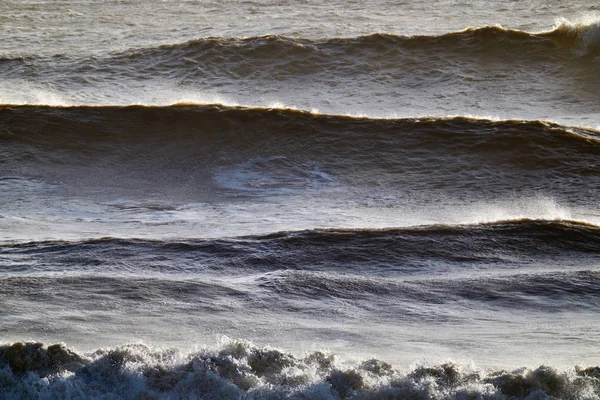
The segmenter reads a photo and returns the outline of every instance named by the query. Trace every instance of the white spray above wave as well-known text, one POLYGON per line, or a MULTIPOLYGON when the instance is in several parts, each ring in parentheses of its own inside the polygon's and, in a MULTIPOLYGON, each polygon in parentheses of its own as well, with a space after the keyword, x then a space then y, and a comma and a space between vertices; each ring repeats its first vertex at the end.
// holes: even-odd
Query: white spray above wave
POLYGON ((60 106, 68 106, 75 105, 69 99, 68 95, 52 88, 48 85, 35 83, 22 80, 7 80, 0 82, 0 104, 13 105, 37 105, 60 106))
POLYGON ((571 21, 564 18, 559 18, 556 22, 552 33, 557 33, 565 36, 569 38, 575 38, 578 42, 579 48, 576 49, 577 54, 581 56, 600 50, 600 13, 590 13, 571 21))
POLYGON ((297 110, 319 113, 316 108, 307 109, 302 107, 288 104, 282 100, 262 97, 256 98, 240 95, 234 96, 222 94, 213 90, 192 89, 184 88, 175 85, 155 83, 149 86, 139 88, 129 87, 125 90, 110 86, 102 88, 90 87, 75 92, 56 89, 47 84, 43 84, 21 80, 7 80, 0 83, 0 105, 26 105, 64 107, 79 106, 117 106, 147 106, 164 107, 176 105, 219 105, 227 107, 240 107, 297 110))
POLYGON ((466 208, 463 212, 463 216, 459 216, 466 224, 477 223, 488 223, 506 220, 536 219, 547 220, 569 220, 574 219, 574 214, 571 209, 557 203, 554 199, 543 197, 535 197, 533 198, 521 198, 495 201, 477 204, 466 208))
POLYGON ((193 88, 184 88, 177 85, 153 82, 145 87, 129 87, 125 89, 109 85, 100 87, 92 86, 77 91, 61 90, 50 85, 21 80, 7 80, 0 83, 0 105, 20 105, 66 107, 119 107, 134 106, 167 107, 177 105, 186 105, 195 106, 216 105, 233 107, 290 110, 308 112, 313 114, 341 116, 356 118, 381 119, 428 118, 447 118, 464 117, 475 119, 498 121, 507 120, 538 120, 596 131, 600 130, 596 114, 555 116, 549 119, 546 114, 538 118, 534 115, 500 112, 473 113, 470 109, 463 112, 441 113, 434 110, 398 109, 390 110, 383 108, 370 110, 360 106, 345 106, 340 104, 323 107, 319 98, 315 99, 316 104, 305 104, 292 102, 272 96, 267 97, 238 94, 225 94, 211 89, 193 88))
POLYGON ((383 204, 378 200, 372 201, 368 208, 352 208, 353 212, 348 211, 348 228, 367 228, 384 229, 388 228, 435 225, 468 225, 527 220, 564 221, 575 221, 600 226, 600 215, 596 211, 561 204, 551 197, 535 196, 533 197, 519 197, 493 200, 479 201, 468 204, 454 203, 449 199, 441 200, 436 207, 415 205, 397 206, 388 202, 383 204), (360 214, 360 218, 355 217, 360 214))
POLYGON ((383 229, 433 225, 466 225, 524 220, 573 221, 600 226, 600 214, 596 211, 562 204, 550 198, 538 197, 483 201, 467 204, 440 202, 436 208, 421 205, 398 204, 392 199, 377 199, 361 204, 315 201, 285 196, 285 203, 272 202, 220 205, 203 203, 173 204, 127 201, 115 201, 108 204, 98 204, 85 201, 69 201, 47 208, 37 206, 37 212, 33 215, 29 209, 6 211, 0 222, 0 231, 6 232, 0 240, 24 242, 42 240, 78 240, 104 237, 137 238, 162 240, 200 238, 212 238, 270 234, 274 232, 306 230, 327 228, 338 229, 383 229))

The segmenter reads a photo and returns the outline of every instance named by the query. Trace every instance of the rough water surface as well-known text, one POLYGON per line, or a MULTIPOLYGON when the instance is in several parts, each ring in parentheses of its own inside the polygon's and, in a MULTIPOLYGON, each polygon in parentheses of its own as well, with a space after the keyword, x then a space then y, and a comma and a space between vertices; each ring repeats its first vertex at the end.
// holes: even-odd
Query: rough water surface
POLYGON ((89 1, 26 0, 1 2, 0 97, 0 399, 600 399, 600 161, 600 9, 596 1, 359 1, 89 1))

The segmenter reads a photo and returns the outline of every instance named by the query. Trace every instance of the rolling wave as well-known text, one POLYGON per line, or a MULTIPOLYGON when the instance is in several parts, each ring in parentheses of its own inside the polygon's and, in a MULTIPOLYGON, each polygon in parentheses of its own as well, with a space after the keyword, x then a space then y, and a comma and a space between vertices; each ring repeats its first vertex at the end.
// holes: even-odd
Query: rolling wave
POLYGON ((306 193, 342 192, 349 189, 368 190, 375 185, 398 191, 398 195, 418 195, 416 191, 481 195, 484 188, 489 190, 486 195, 535 191, 541 181, 545 186, 544 195, 562 198, 578 193, 583 201, 590 198, 579 190, 583 185, 593 192, 600 186, 597 159, 600 154, 600 140, 597 132, 589 129, 573 128, 540 121, 497 121, 466 118, 374 119, 315 114, 287 109, 256 109, 216 106, 182 106, 167 107, 0 107, 0 139, 4 161, 0 166, 3 176, 27 176, 79 190, 94 187, 111 187, 115 190, 154 189, 198 196, 214 193, 233 195, 284 195, 306 193))
POLYGON ((598 37, 596 24, 574 24, 563 22, 550 32, 531 33, 494 26, 467 29, 435 36, 401 36, 389 34, 375 34, 350 38, 306 39, 271 35, 245 38, 207 37, 186 42, 82 58, 68 56, 15 58, 4 61, 6 67, 0 74, 0 104, 94 105, 168 105, 187 100, 197 102, 255 106, 282 103, 308 110, 324 110, 328 113, 346 113, 376 115, 413 115, 420 110, 435 114, 460 114, 483 111, 495 115, 535 119, 596 112, 598 37))
MULTIPOLYGON (((311 76, 327 87, 338 81, 345 82, 359 78, 376 86, 383 83, 400 85, 406 89, 434 84, 442 85, 451 80, 461 83, 472 83, 481 80, 507 79, 516 66, 530 78, 546 76, 548 64, 554 65, 553 74, 570 79, 575 76, 594 84, 595 59, 600 53, 599 41, 591 26, 589 32, 582 28, 564 24, 549 32, 530 33, 493 26, 467 29, 438 36, 400 36, 388 34, 376 34, 351 38, 331 38, 316 40, 271 35, 245 38, 208 37, 177 44, 132 50, 99 58, 74 59, 58 69, 56 77, 59 81, 71 76, 76 78, 70 85, 83 81, 88 85, 108 80, 127 81, 141 79, 176 81, 182 87, 212 82, 224 85, 245 80, 289 83, 294 80, 311 76), (481 65, 487 65, 488 72, 481 70, 481 65)), ((27 68, 20 67, 21 77, 28 77, 27 68)), ((47 68, 44 59, 39 59, 40 67, 47 68)), ((38 68, 30 68, 39 77, 38 68)))
MULTIPOLYGON (((331 38, 316 40, 270 35, 245 38, 226 38, 212 37, 196 39, 185 43, 138 49, 113 56, 113 60, 125 65, 130 62, 145 61, 150 68, 157 70, 183 68, 186 64, 198 66, 201 62, 200 70, 218 65, 233 65, 237 62, 246 64, 237 70, 240 75, 252 74, 276 65, 280 73, 297 74, 313 73, 326 67, 344 70, 353 64, 372 63, 378 69, 406 64, 401 60, 409 55, 418 56, 419 52, 424 51, 423 57, 440 58, 460 54, 463 58, 500 59, 508 55, 512 56, 511 62, 528 60, 532 63, 551 60, 570 59, 573 55, 584 56, 597 56, 600 49, 600 36, 597 22, 586 24, 574 24, 564 21, 551 31, 536 33, 507 29, 497 26, 486 26, 434 36, 402 36, 381 33, 351 38, 331 38)), ((224 73, 236 73, 230 69, 223 68, 224 73)))
POLYGON ((553 221, 524 219, 520 220, 468 225, 435 225, 388 229, 322 229, 273 233, 264 235, 215 239, 155 240, 104 238, 79 241, 49 241, 5 243, 0 247, 0 255, 13 263, 5 267, 7 271, 19 272, 26 260, 38 260, 41 266, 38 272, 51 273, 69 268, 75 273, 127 273, 138 274, 152 264, 154 273, 170 275, 193 273, 214 273, 219 274, 239 268, 240 273, 264 273, 285 270, 347 272, 379 276, 405 276, 423 274, 437 269, 441 263, 447 266, 478 265, 482 269, 502 267, 505 271, 539 265, 539 260, 554 262, 561 260, 583 266, 597 263, 600 252, 600 227, 586 223, 560 220, 553 221), (115 263, 115 252, 120 255, 119 262, 115 263))
MULTIPOLYGON (((16 141, 32 142, 45 140, 55 142, 59 148, 77 136, 85 136, 89 140, 134 140, 158 134, 157 129, 149 130, 154 123, 169 124, 170 128, 161 133, 167 139, 171 136, 173 141, 201 137, 206 132, 217 130, 224 136, 233 134, 242 137, 246 131, 253 131, 256 125, 265 126, 258 133, 263 135, 262 141, 288 135, 306 138, 320 133, 324 137, 338 130, 348 131, 347 138, 353 138, 360 135, 352 133, 360 127, 364 137, 375 137, 379 130, 391 135, 390 130, 416 130, 415 136, 423 137, 423 143, 427 143, 428 134, 436 135, 438 139, 456 138, 461 139, 461 134, 476 137, 480 142, 489 137, 502 136, 502 140, 509 140, 508 145, 517 145, 521 142, 533 141, 537 143, 560 141, 565 145, 571 142, 591 147, 600 140, 600 134, 594 129, 562 126, 551 122, 532 120, 495 120, 461 117, 375 118, 322 114, 287 108, 234 107, 215 104, 202 105, 181 103, 171 106, 162 107, 152 106, 30 106, 8 105, 0 106, 3 130, 2 138, 5 142, 16 141), (130 129, 109 129, 120 124, 125 125, 130 129), (42 135, 38 126, 46 120, 42 135)), ((459 140, 446 140, 445 146, 459 140)))

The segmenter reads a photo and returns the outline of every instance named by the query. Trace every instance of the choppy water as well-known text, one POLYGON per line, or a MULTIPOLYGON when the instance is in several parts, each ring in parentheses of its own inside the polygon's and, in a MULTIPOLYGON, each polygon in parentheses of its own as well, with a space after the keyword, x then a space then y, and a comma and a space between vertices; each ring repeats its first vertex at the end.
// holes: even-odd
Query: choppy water
POLYGON ((600 7, 593 1, 441 1, 434 2, 140 1, 4 1, 0 8, 0 293, 0 398, 369 398, 597 399, 600 395, 599 353, 600 257, 600 7))

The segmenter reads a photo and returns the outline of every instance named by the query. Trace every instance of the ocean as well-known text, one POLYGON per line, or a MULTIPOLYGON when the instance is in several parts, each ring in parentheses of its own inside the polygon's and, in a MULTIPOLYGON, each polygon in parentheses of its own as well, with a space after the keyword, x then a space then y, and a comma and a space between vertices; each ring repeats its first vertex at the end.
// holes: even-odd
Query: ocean
POLYGON ((594 0, 434 0, 292 0, 71 0, 3 0, 0 11, 0 399, 600 399, 600 4, 594 0))

